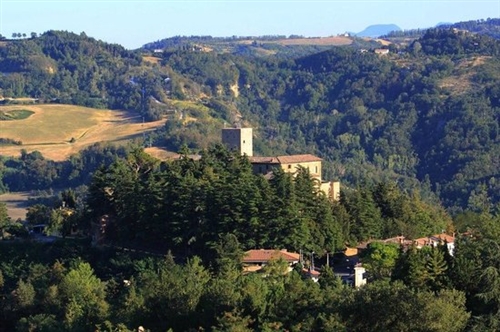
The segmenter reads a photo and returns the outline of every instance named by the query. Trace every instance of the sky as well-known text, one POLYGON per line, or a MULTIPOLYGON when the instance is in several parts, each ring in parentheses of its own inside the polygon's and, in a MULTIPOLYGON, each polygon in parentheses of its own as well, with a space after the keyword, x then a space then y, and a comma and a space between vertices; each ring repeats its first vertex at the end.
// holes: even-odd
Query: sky
POLYGON ((84 32, 89 36, 106 42, 119 44, 129 49, 136 49, 147 43, 174 36, 209 35, 216 37, 278 35, 302 35, 308 37, 325 37, 347 32, 360 32, 368 26, 375 24, 395 24, 404 29, 427 28, 443 22, 447 23, 490 18, 500 18, 500 0, 468 0, 464 1, 434 0, 299 0, 295 1, 277 0, 97 0, 0 0, 0 34, 10 38, 13 33, 25 33, 29 36, 31 32, 42 33, 49 30, 62 30, 78 33, 84 32))

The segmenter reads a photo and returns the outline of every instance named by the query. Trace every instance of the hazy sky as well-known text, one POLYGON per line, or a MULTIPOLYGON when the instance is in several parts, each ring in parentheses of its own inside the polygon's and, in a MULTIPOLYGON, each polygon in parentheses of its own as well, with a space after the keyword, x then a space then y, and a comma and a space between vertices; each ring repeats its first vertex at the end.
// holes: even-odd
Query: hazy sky
POLYGON ((64 30, 77 33, 84 32, 89 36, 108 42, 120 44, 130 49, 138 48, 146 43, 178 35, 248 36, 297 34, 307 36, 328 36, 346 32, 359 32, 371 24, 395 24, 404 29, 432 27, 441 22, 453 22, 500 17, 500 0, 476 0, 458 1, 436 0, 362 0, 358 1, 326 0, 299 1, 219 0, 188 0, 184 1, 154 0, 0 0, 0 34, 9 37, 16 32, 29 34, 33 32, 41 33, 50 30, 64 30))

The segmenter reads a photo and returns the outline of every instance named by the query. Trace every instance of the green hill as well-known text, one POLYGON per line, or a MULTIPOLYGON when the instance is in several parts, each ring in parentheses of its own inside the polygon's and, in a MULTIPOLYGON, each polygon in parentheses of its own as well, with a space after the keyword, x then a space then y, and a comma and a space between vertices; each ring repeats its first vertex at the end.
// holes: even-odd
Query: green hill
MULTIPOLYGON (((347 185, 362 182, 393 181, 409 191, 418 190, 424 197, 431 198, 438 195, 448 207, 481 209, 500 202, 499 118, 500 83, 499 42, 488 36, 445 28, 429 30, 414 42, 388 45, 389 55, 377 55, 374 50, 379 44, 364 48, 354 40, 350 45, 330 47, 325 51, 312 53, 299 51, 304 45, 290 46, 286 57, 281 55, 228 52, 214 47, 230 41, 210 40, 212 47, 166 47, 167 51, 154 53, 154 62, 149 50, 126 51, 121 46, 105 44, 83 35, 52 31, 32 40, 10 41, 0 49, 0 87, 5 97, 29 97, 96 107, 133 110, 150 119, 169 117, 166 126, 147 139, 155 145, 177 150, 185 143, 192 149, 204 148, 219 140, 219 129, 227 122, 255 127, 256 154, 314 153, 325 159, 325 177, 340 180, 347 185)), ((269 45, 278 45, 277 38, 269 38, 269 45)), ((189 39, 178 38, 181 44, 189 39)), ((193 38, 193 45, 202 40, 193 38)))

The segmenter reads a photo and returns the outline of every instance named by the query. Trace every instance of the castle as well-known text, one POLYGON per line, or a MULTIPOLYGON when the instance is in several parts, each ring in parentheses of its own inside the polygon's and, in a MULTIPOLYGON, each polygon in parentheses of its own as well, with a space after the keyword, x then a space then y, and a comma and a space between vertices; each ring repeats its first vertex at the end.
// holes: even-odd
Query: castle
POLYGON ((340 182, 326 182, 322 181, 322 159, 316 156, 309 154, 264 157, 260 156, 253 156, 253 133, 252 128, 222 128, 222 143, 229 149, 238 151, 242 155, 248 156, 253 168, 254 174, 262 174, 267 177, 274 168, 282 168, 284 172, 291 173, 295 173, 298 167, 302 167, 308 169, 312 177, 317 180, 321 191, 325 193, 330 200, 338 200, 340 192, 340 182))

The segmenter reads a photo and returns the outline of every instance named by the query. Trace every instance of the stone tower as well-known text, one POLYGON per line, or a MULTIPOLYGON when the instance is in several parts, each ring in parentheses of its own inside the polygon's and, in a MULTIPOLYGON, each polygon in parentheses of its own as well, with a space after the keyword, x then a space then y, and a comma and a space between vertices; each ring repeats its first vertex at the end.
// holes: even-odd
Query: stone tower
POLYGON ((242 155, 246 155, 249 157, 253 157, 253 145, 252 128, 222 128, 222 143, 229 149, 238 151, 242 155))

